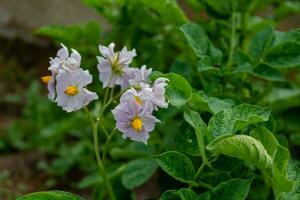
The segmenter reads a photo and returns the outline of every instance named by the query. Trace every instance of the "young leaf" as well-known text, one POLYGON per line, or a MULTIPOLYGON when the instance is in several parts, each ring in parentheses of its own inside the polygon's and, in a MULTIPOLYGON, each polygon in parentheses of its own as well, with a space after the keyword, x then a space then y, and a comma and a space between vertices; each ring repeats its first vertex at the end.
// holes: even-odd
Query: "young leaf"
POLYGON ((222 110, 214 115, 213 116, 210 120, 208 124, 208 128, 211 132, 213 138, 216 138, 222 135, 233 134, 237 131, 251 124, 259 123, 260 122, 267 121, 269 118, 270 113, 270 109, 260 107, 248 104, 241 104, 237 106, 236 106, 231 109, 222 110))
POLYGON ((29 194, 28 194, 17 199, 18 200, 82 200, 84 199, 76 195, 72 194, 68 192, 60 191, 46 191, 44 192, 37 192, 29 194))
POLYGON ((138 160, 131 161, 125 168, 121 178, 122 182, 123 185, 128 189, 132 189, 138 186, 139 186, 145 182, 153 175, 157 168, 158 167, 155 161, 153 160, 138 159, 138 160))
POLYGON ((159 166, 166 172, 170 175, 177 180, 182 182, 189 183, 193 182, 195 177, 195 170, 191 161, 187 156, 181 153, 174 151, 169 151, 154 157, 159 166))

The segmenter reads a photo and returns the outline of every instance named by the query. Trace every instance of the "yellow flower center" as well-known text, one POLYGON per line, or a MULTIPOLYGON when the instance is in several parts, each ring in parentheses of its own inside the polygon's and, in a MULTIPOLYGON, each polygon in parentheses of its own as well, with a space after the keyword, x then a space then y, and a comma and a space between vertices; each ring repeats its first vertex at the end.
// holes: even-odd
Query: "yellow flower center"
POLYGON ((142 129, 143 122, 142 121, 139 117, 137 117, 133 119, 132 124, 133 129, 137 132, 140 132, 142 129))
POLYGON ((119 53, 116 53, 110 60, 112 68, 112 70, 115 71, 113 72, 117 74, 121 74, 123 73, 122 68, 122 67, 119 62, 119 53))
POLYGON ((65 89, 64 93, 70 96, 73 96, 77 94, 78 92, 78 88, 75 86, 69 86, 65 89))
POLYGON ((139 96, 135 96, 134 98, 136 103, 139 105, 142 105, 142 101, 140 97, 139 96))
POLYGON ((41 79, 44 84, 48 84, 48 83, 52 77, 53 76, 48 75, 46 76, 42 76, 41 79))

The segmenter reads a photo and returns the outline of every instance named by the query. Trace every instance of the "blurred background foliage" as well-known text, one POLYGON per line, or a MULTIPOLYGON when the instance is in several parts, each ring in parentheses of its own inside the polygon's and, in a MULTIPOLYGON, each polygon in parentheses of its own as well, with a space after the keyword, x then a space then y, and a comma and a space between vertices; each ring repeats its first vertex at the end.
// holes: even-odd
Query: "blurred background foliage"
MULTIPOLYGON (((132 65, 138 67, 145 64, 157 71, 178 73, 184 76, 195 89, 202 90, 206 95, 230 100, 238 104, 242 102, 272 107, 272 118, 267 125, 276 135, 280 143, 289 148, 293 158, 299 161, 300 129, 300 75, 299 64, 285 67, 265 67, 266 71, 257 68, 253 72, 251 66, 259 66, 253 45, 257 45, 257 32, 269 30, 268 35, 281 34, 268 27, 281 30, 299 27, 300 1, 268 0, 240 0, 236 11, 243 14, 235 16, 238 23, 234 45, 230 47, 231 27, 231 6, 225 1, 211 0, 120 0, 81 0, 82 5, 94 9, 104 18, 106 22, 92 21, 85 24, 63 25, 56 24, 42 27, 34 31, 35 36, 44 40, 51 39, 49 45, 45 49, 16 40, 8 41, 0 37, 0 153, 0 199, 13 199, 20 194, 45 189, 59 189, 72 191, 83 196, 88 196, 91 190, 93 198, 97 199, 102 192, 101 179, 97 173, 94 158, 90 127, 83 112, 67 114, 47 99, 45 86, 39 81, 39 76, 47 73, 48 57, 54 56, 59 44, 63 43, 68 47, 77 49, 82 55, 82 66, 90 70, 94 76, 94 82, 90 89, 103 95, 102 87, 98 79, 95 56, 99 55, 98 44, 106 45, 114 41, 120 49, 124 45, 130 49, 135 48, 138 54, 132 65), (212 45, 223 51, 219 53, 212 48, 209 53, 216 56, 214 61, 200 55, 195 56, 186 39, 180 29, 181 25, 191 20, 201 25, 204 31, 202 40, 213 41, 212 45), (233 60, 233 68, 229 72, 222 62, 231 56, 233 60), (15 173, 15 167, 25 166, 23 172, 15 173), (234 54, 229 55, 229 48, 234 48, 234 54), (108 28, 103 28, 102 23, 109 24, 108 28), (250 59, 246 52, 255 57, 250 59)), ((170 109, 159 111, 159 118, 162 122, 151 135, 149 145, 124 141, 118 133, 109 147, 108 166, 109 176, 115 180, 117 196, 126 199, 133 195, 122 183, 124 167, 120 167, 122 163, 137 162, 154 154, 173 149, 176 144, 175 136, 182 130, 180 110, 170 106, 170 109)), ((176 187, 169 177, 160 170, 145 184, 132 191, 139 198, 157 198, 164 190, 176 187)), ((109 127, 115 126, 111 115, 108 111, 104 123, 109 127)), ((204 120, 208 121, 211 115, 207 112, 202 112, 204 120)), ((294 56, 298 58, 300 51, 300 43, 294 56)), ((94 103, 95 114, 101 105, 94 103)), ((292 36, 299 39, 299 34, 292 36)), ((262 197, 269 195, 262 192, 262 197)), ((260 187, 252 189, 258 191, 260 187)))

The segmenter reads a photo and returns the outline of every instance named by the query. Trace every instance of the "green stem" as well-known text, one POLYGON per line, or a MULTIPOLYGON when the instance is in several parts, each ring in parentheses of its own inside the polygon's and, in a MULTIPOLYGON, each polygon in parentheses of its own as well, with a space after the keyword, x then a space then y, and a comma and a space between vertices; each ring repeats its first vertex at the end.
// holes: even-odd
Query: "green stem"
POLYGON ((113 192, 112 188, 107 176, 106 172, 105 167, 101 159, 99 151, 98 134, 98 127, 99 121, 98 119, 96 123, 90 113, 86 107, 84 107, 85 110, 90 120, 92 127, 93 132, 94 148, 95 153, 98 166, 100 173, 102 177, 108 193, 110 200, 114 200, 116 199, 113 192))
POLYGON ((108 87, 105 89, 104 102, 103 100, 104 104, 106 104, 107 98, 109 92, 109 88, 108 87))
POLYGON ((201 174, 205 167, 206 166, 204 162, 203 162, 199 168, 196 174, 197 179, 198 178, 200 174, 201 174))
POLYGON ((116 131, 116 128, 114 128, 111 133, 111 134, 108 135, 106 142, 104 145, 103 149, 103 153, 102 158, 104 164, 105 162, 107 151, 108 145, 113 136, 116 131))
POLYGON ((236 23, 236 16, 235 18, 236 14, 234 10, 231 17, 231 30, 230 39, 229 54, 228 58, 227 67, 230 68, 232 67, 232 62, 233 56, 235 45, 236 23))
POLYGON ((205 144, 203 140, 203 138, 202 138, 200 133, 196 133, 197 142, 199 146, 199 150, 201 154, 202 158, 204 164, 211 168, 212 167, 210 163, 208 162, 206 153, 205 148, 205 144))
POLYGON ((198 182, 198 186, 208 189, 212 189, 213 187, 210 185, 206 183, 198 181, 197 184, 198 182))
POLYGON ((241 14, 241 28, 242 32, 241 39, 241 46, 243 51, 246 51, 246 44, 247 28, 248 18, 249 16, 247 11, 243 12, 241 14))
POLYGON ((103 124, 104 123, 99 123, 101 128, 102 129, 106 136, 107 137, 109 137, 109 134, 103 124))

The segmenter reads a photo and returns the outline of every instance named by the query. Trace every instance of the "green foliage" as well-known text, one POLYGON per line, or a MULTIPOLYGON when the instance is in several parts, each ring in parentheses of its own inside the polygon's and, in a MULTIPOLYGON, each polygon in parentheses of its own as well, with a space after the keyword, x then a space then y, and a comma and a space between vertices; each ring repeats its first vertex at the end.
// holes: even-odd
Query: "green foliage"
POLYGON ((185 155, 181 153, 174 151, 169 151, 157 156, 155 156, 155 159, 159 166, 170 175, 177 180, 182 182, 189 183, 193 183, 194 178, 196 173, 192 163, 190 159, 185 155))
POLYGON ((157 169, 157 165, 155 161, 151 160, 147 160, 141 159, 140 160, 136 160, 132 161, 127 165, 126 166, 122 175, 122 182, 124 186, 128 189, 132 189, 138 186, 139 186, 148 180, 153 174, 156 170, 157 169))
MULTIPOLYGON (((293 186, 293 181, 289 180, 286 173, 286 165, 290 155, 285 152, 281 146, 277 147, 275 155, 272 156, 267 153, 273 150, 270 147, 275 144, 268 144, 274 142, 275 137, 272 141, 264 141, 265 145, 268 150, 266 150, 264 146, 261 142, 250 136, 242 135, 235 135, 233 136, 225 136, 221 137, 209 144, 207 148, 214 154, 223 154, 244 160, 246 162, 254 165, 261 170, 261 171, 266 177, 270 179, 273 185, 273 189, 276 196, 280 195, 283 192, 290 192, 293 186)), ((256 133, 261 134, 261 130, 256 133)))
POLYGON ((168 85, 166 90, 166 94, 169 100, 170 104, 174 106, 179 107, 183 106, 191 97, 192 93, 192 88, 186 79, 184 79, 181 75, 173 73, 163 74, 162 76, 168 79, 168 85))
POLYGON ((206 65, 211 65, 220 64, 222 60, 222 52, 214 46, 207 36, 203 28, 200 26, 196 24, 192 23, 184 24, 181 28, 181 30, 184 34, 189 44, 192 48, 197 57, 206 65))
POLYGON ((178 190, 170 190, 163 193, 160 199, 161 200, 196 200, 198 199, 197 195, 190 189, 185 188, 178 190))
POLYGON ((250 186, 253 180, 254 179, 231 179, 231 180, 224 182, 223 182, 213 189, 206 194, 201 196, 201 200, 217 199, 224 200, 242 200, 246 199, 249 191, 250 186))
POLYGON ((261 122, 266 121, 269 119, 270 111, 268 108, 260 108, 260 107, 247 104, 243 104, 236 106, 231 109, 223 110, 218 113, 215 114, 210 120, 208 124, 208 129, 211 131, 213 139, 223 135, 233 134, 239 130, 240 130, 251 124, 253 124, 261 122))

